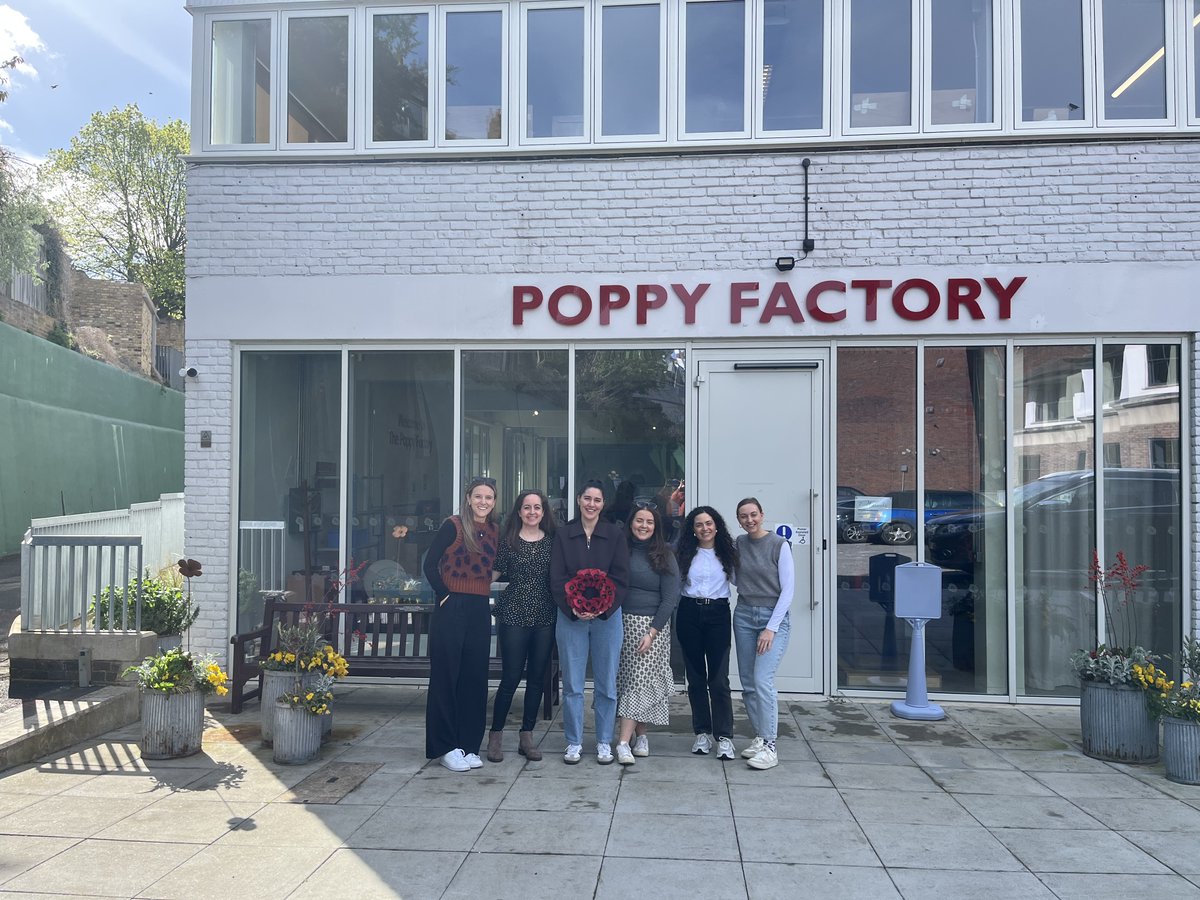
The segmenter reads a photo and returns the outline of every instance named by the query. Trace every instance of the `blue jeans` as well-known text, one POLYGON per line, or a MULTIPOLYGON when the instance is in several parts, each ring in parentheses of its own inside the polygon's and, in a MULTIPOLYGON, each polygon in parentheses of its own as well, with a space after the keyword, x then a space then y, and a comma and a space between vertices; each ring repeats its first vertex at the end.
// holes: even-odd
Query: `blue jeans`
POLYGON ((607 619, 573 620, 559 610, 556 631, 563 687, 563 727, 567 744, 582 744, 584 704, 584 686, 590 653, 593 676, 593 707, 597 743, 612 743, 616 708, 616 682, 623 632, 622 614, 618 607, 607 619))
POLYGON ((770 741, 776 740, 778 729, 778 706, 775 675, 789 642, 790 632, 790 612, 785 615, 773 640, 771 648, 767 653, 760 655, 755 651, 759 635, 771 618, 773 607, 757 607, 739 602, 733 613, 733 635, 744 704, 751 724, 757 736, 770 741))

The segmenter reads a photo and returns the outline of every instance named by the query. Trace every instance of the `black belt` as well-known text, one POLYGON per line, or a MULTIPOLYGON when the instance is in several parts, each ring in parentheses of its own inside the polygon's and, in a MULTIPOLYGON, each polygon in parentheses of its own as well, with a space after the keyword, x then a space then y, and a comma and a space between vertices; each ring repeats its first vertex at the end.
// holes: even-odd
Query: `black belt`
POLYGON ((688 600, 700 605, 727 604, 729 600, 729 597, 710 598, 706 598, 686 596, 681 596, 681 599, 688 600))

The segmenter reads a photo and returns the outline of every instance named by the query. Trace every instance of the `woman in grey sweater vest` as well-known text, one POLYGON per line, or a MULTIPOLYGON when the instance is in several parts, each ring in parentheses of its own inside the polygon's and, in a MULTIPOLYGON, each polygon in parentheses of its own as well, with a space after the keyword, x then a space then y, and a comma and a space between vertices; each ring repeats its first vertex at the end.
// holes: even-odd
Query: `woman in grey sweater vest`
POLYGON ((664 540, 662 522, 652 501, 639 500, 626 528, 630 549, 630 588, 623 605, 623 636, 617 682, 619 730, 616 758, 623 765, 633 765, 636 757, 649 756, 647 724, 669 725, 669 698, 674 688, 674 679, 670 664, 671 631, 670 621, 679 599, 679 571, 674 555, 664 540), (636 737, 631 749, 630 742, 636 730, 636 737))
POLYGON ((742 753, 751 768, 768 769, 778 765, 776 746, 778 719, 778 706, 775 675, 787 647, 790 634, 790 609, 794 587, 794 564, 790 547, 783 538, 763 529, 763 509, 758 500, 751 497, 741 501, 737 508, 738 521, 746 533, 737 539, 738 559, 736 577, 738 600, 733 616, 733 634, 744 705, 757 737, 742 753))

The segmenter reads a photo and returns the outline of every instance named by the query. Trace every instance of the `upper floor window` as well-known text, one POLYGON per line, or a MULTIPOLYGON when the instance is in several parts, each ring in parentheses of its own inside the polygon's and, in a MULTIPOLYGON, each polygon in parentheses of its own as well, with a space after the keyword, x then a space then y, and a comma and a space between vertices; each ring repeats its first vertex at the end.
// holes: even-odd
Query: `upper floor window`
POLYGON ((927 59, 929 88, 928 121, 932 126, 954 126, 989 125, 995 122, 995 64, 994 55, 996 12, 994 0, 931 0, 928 9, 928 48, 927 59))
POLYGON ((271 82, 271 19, 236 19, 213 22, 211 36, 210 121, 209 142, 213 145, 268 144, 271 139, 270 116, 271 82))
POLYGON ((663 9, 660 3, 638 4, 609 3, 601 6, 600 119, 602 137, 665 137, 665 100, 664 95, 666 47, 663 9))
POLYGON ((746 5, 744 0, 690 0, 684 4, 685 19, 684 40, 684 132, 691 134, 745 133, 747 129, 746 104, 746 5))
POLYGON ((587 134, 586 77, 586 24, 584 6, 544 7, 539 6, 526 9, 525 30, 525 113, 524 132, 527 137, 557 139, 582 138, 587 134))
POLYGON ((1101 15, 1103 108, 1105 119, 1160 120, 1167 117, 1168 105, 1167 58, 1170 54, 1167 48, 1164 0, 1103 0, 1100 6, 1101 15))
POLYGON ((825 88, 826 84, 825 19, 823 0, 764 0, 761 29, 761 101, 762 131, 769 132, 813 131, 825 128, 825 88))
POLYGON ((1200 0, 1193 0, 1192 8, 1185 16, 1185 25, 1190 38, 1188 42, 1192 58, 1192 69, 1190 87, 1192 98, 1192 104, 1191 109, 1195 120, 1200 122, 1200 0))
POLYGON ((430 55, 430 14, 426 11, 416 12, 376 14, 371 17, 371 70, 369 88, 371 95, 371 126, 370 141, 375 142, 427 142, 430 136, 430 90, 429 77, 430 55))
POLYGON ((1080 0, 1020 0, 1017 10, 1019 21, 1019 121, 1025 123, 1081 121, 1090 116, 1090 105, 1086 100, 1085 73, 1089 66, 1089 46, 1084 43, 1084 8, 1080 0))
POLYGON ((907 129, 912 123, 913 94, 912 51, 912 0, 849 0, 849 126, 853 129, 907 129))
POLYGON ((286 91, 287 95, 285 140, 289 144, 348 144, 350 113, 350 16, 346 14, 336 16, 294 13, 286 16, 286 91))
POLYGON ((500 142, 505 139, 505 99, 507 91, 506 52, 506 17, 503 9, 450 8, 443 16, 445 59, 443 70, 444 120, 444 136, 447 141, 500 142))

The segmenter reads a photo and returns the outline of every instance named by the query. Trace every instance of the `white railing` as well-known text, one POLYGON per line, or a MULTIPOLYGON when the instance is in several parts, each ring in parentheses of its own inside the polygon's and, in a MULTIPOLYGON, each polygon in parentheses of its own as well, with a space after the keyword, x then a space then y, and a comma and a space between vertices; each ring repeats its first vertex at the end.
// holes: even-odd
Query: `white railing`
POLYGON ((21 576, 20 587, 22 631, 111 632, 141 631, 141 614, 143 553, 141 538, 136 536, 92 535, 33 535, 27 529, 21 547, 21 576), (134 604, 117 601, 118 590, 122 599, 133 582, 134 604), (93 608, 93 602, 106 591, 108 603, 93 608))
POLYGON ((184 493, 162 494, 158 501, 133 504, 129 509, 104 511, 31 520, 30 532, 31 536, 139 536, 141 540, 144 563, 153 573, 171 566, 184 555, 184 493))
POLYGON ((284 553, 285 531, 285 521, 241 521, 239 525, 239 568, 253 574, 257 580, 258 591, 284 591, 286 586, 286 566, 284 553))

